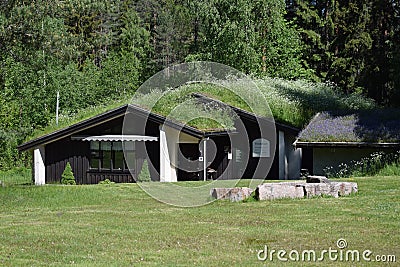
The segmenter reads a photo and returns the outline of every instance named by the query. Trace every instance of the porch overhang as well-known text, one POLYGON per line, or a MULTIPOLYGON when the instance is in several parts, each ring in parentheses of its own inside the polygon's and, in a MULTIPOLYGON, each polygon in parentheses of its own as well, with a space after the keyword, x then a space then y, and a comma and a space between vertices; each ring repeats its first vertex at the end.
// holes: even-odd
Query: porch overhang
POLYGON ((85 137, 79 136, 75 136, 71 137, 72 140, 91 141, 118 141, 122 142, 131 141, 158 141, 158 137, 149 136, 135 135, 98 135, 96 136, 83 136, 85 137))

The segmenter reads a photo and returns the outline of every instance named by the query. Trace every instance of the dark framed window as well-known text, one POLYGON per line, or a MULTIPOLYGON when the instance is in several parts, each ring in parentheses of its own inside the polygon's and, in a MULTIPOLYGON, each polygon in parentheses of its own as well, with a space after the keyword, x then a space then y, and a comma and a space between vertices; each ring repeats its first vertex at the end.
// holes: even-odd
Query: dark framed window
POLYGON ((93 142, 90 142, 91 157, 90 158, 90 168, 94 169, 98 169, 101 167, 102 155, 100 148, 100 142, 96 141, 91 141, 93 142))
POLYGON ((113 165, 113 169, 120 170, 126 169, 125 168, 124 158, 122 146, 122 142, 113 142, 112 145, 112 155, 113 165))
POLYGON ((126 142, 125 144, 124 142, 125 156, 125 169, 129 169, 132 170, 136 169, 136 162, 135 147, 135 143, 133 142, 126 142))
POLYGON ((112 142, 102 142, 100 143, 102 154, 102 160, 101 169, 106 170, 111 170, 112 168, 112 152, 111 150, 112 146, 112 142))
POLYGON ((128 167, 133 168, 135 161, 135 152, 134 147, 135 147, 133 142, 128 142, 125 146, 127 157, 130 164, 127 164, 124 155, 122 142, 106 142, 92 141, 90 144, 90 169, 97 170, 118 170, 122 171, 124 170, 128 170, 128 167))

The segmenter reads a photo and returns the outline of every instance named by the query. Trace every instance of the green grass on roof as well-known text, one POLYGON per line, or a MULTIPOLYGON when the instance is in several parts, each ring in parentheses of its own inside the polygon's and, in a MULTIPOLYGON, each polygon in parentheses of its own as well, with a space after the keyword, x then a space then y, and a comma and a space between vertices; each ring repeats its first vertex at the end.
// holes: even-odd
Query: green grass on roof
POLYGON ((323 112, 317 115, 304 130, 300 133, 299 138, 300 141, 309 142, 359 142, 382 143, 396 143, 400 142, 400 109, 376 109, 372 111, 363 111, 347 114, 343 114, 336 112, 323 112))
POLYGON ((364 110, 369 110, 376 107, 373 101, 358 94, 344 95, 338 92, 338 89, 328 84, 303 81, 288 81, 280 79, 265 78, 254 80, 260 92, 246 92, 247 88, 240 80, 236 81, 230 81, 229 89, 211 84, 193 84, 187 85, 174 89, 163 95, 162 92, 156 90, 149 94, 140 97, 135 100, 135 103, 144 107, 148 107, 148 103, 154 104, 155 99, 161 98, 153 107, 154 111, 164 115, 169 114, 177 105, 177 103, 182 103, 187 97, 193 93, 198 92, 210 97, 217 99, 225 103, 256 114, 260 116, 268 117, 272 114, 276 121, 284 123, 300 128, 304 127, 317 112, 328 110, 357 111, 364 110), (269 108, 265 108, 264 99, 268 102, 269 108), (242 99, 239 95, 245 95, 246 99, 242 99))
MULTIPOLYGON (((151 111, 158 114, 169 117, 202 130, 232 129, 234 116, 228 109, 217 107, 201 105, 190 96, 194 93, 199 93, 219 100, 225 103, 265 117, 273 115, 276 121, 288 124, 302 129, 317 112, 328 110, 357 111, 372 109, 376 107, 373 101, 365 98, 358 94, 346 95, 339 93, 337 88, 328 84, 303 81, 288 81, 280 79, 264 78, 253 80, 259 89, 259 93, 248 90, 242 80, 232 80, 228 82, 221 82, 222 86, 211 84, 189 84, 163 92, 155 90, 145 95, 136 95, 132 103, 147 108, 152 107, 151 111), (264 99, 268 102, 269 108, 264 105, 264 99), (245 100, 238 96, 244 94, 245 100)), ((50 126, 34 133, 33 138, 61 129, 109 110, 130 102, 129 97, 124 99, 100 106, 85 109, 74 115, 61 116, 57 127, 54 122, 50 126)))
POLYGON ((78 113, 72 114, 61 114, 59 118, 59 122, 57 126, 54 118, 51 122, 47 127, 41 129, 36 129, 33 133, 28 139, 33 139, 53 132, 61 129, 66 128, 72 125, 90 118, 101 114, 108 111, 119 107, 128 104, 131 98, 123 99, 118 100, 110 101, 102 105, 99 105, 82 109, 78 113))

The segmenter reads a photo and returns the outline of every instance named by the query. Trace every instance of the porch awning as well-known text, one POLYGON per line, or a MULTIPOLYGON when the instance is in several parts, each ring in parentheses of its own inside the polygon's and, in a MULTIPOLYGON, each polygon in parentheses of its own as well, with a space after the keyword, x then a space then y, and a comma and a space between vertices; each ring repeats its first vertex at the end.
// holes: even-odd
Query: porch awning
POLYGON ((80 140, 85 141, 157 141, 158 139, 158 137, 147 136, 135 135, 102 135, 98 136, 92 136, 84 137, 80 140))

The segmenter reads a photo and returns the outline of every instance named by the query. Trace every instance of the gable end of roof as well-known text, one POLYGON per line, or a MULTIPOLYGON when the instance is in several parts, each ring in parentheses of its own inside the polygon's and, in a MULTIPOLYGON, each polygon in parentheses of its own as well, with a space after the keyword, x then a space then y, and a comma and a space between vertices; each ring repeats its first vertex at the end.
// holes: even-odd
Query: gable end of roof
POLYGON ((80 132, 87 129, 94 127, 108 121, 124 116, 128 112, 133 112, 140 116, 147 117, 149 120, 159 124, 163 124, 172 128, 181 130, 183 132, 198 138, 205 136, 204 132, 192 127, 174 121, 166 120, 166 118, 160 115, 151 112, 136 105, 127 104, 120 107, 111 110, 74 124, 70 126, 53 132, 34 139, 29 141, 22 144, 17 147, 20 152, 32 149, 39 146, 48 144, 80 132))

